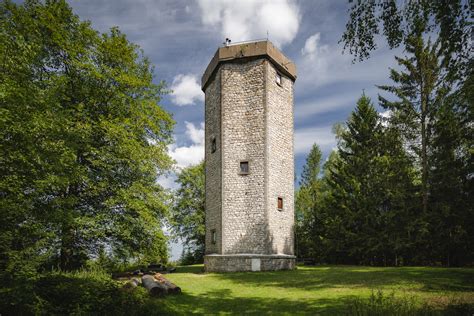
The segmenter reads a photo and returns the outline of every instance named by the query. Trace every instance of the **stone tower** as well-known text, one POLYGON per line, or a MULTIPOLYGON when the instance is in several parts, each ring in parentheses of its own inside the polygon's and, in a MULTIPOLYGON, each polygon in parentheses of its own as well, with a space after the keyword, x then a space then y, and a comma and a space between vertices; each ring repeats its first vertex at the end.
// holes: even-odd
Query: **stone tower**
POLYGON ((293 135, 293 87, 296 76, 296 66, 269 41, 257 41, 220 47, 209 64, 202 78, 202 89, 205 93, 205 174, 206 210, 205 271, 249 271, 293 269, 295 265, 294 247, 294 176, 293 135))

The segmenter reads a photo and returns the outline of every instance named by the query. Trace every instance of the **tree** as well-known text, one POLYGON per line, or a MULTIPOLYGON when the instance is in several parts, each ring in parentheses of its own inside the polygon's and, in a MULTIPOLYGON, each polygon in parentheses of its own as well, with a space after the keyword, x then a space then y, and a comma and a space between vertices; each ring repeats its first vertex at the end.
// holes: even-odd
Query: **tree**
POLYGON ((433 127, 433 133, 430 180, 431 190, 430 198, 433 210, 430 214, 432 225, 432 238, 436 248, 435 257, 443 262, 448 266, 468 264, 474 260, 474 253, 469 241, 469 236, 473 236, 474 216, 474 209, 471 202, 473 194, 472 176, 473 172, 473 151, 472 153, 474 135, 473 116, 474 103, 473 90, 474 77, 471 75, 457 96, 452 97, 443 103, 435 115, 433 127))
POLYGON ((352 4, 349 10, 349 19, 346 25, 346 29, 341 40, 344 44, 344 49, 348 49, 355 58, 361 61, 369 57, 371 52, 377 48, 376 36, 382 33, 391 49, 406 43, 413 34, 438 34, 440 43, 441 49, 446 56, 453 57, 462 63, 466 63, 470 58, 470 53, 472 49, 470 42, 472 9, 472 3, 466 0, 447 1, 443 0, 410 0, 406 1, 384 0, 357 1, 349 0, 352 4))
POLYGON ((170 142, 173 123, 170 115, 158 105, 162 94, 166 92, 164 83, 153 84, 153 67, 137 46, 133 44, 115 27, 106 34, 99 34, 91 28, 90 23, 81 21, 64 1, 39 1, 29 0, 20 5, 4 0, 0 5, 0 73, 1 136, 0 145, 2 150, 0 187, 2 216, 0 220, 0 269, 9 273, 30 274, 49 261, 63 269, 74 269, 82 266, 86 259, 96 257, 103 248, 125 260, 166 260, 166 241, 161 229, 162 221, 167 211, 164 191, 156 182, 157 175, 167 172, 173 163, 167 153, 167 146, 170 142))
POLYGON ((296 194, 296 247, 298 257, 312 257, 321 256, 317 252, 317 238, 321 235, 319 231, 323 227, 319 219, 318 209, 319 198, 318 193, 320 189, 320 183, 319 176, 321 168, 321 152, 317 144, 314 143, 306 159, 306 163, 303 167, 300 183, 300 187, 296 194))
POLYGON ((430 1, 411 0, 402 2, 396 0, 355 1, 350 10, 350 17, 341 40, 355 59, 362 60, 368 58, 371 52, 377 48, 376 36, 382 32, 390 48, 402 46, 409 55, 403 58, 395 57, 403 70, 391 70, 390 76, 396 84, 380 88, 395 94, 398 99, 393 102, 381 98, 381 105, 391 110, 391 127, 404 134, 404 145, 409 147, 408 153, 417 161, 419 190, 421 198, 421 212, 416 212, 417 234, 409 238, 413 253, 418 263, 443 262, 448 265, 472 262, 473 251, 467 240, 472 236, 472 221, 473 209, 467 201, 472 200, 472 150, 472 115, 472 92, 473 64, 472 57, 473 51, 471 34, 472 22, 472 2, 463 0, 449 1, 440 0, 430 1))
POLYGON ((308 187, 316 184, 320 175, 321 169, 321 158, 322 154, 320 149, 317 144, 313 144, 313 145, 306 159, 306 163, 303 167, 300 182, 300 186, 308 187))
MULTIPOLYGON (((425 218, 428 232, 423 242, 428 247, 431 262, 442 257, 444 262, 449 265, 451 254, 457 248, 445 242, 455 240, 465 240, 459 236, 466 236, 466 231, 461 223, 469 218, 469 205, 464 202, 469 200, 468 179, 472 170, 469 166, 470 153, 468 149, 472 144, 472 107, 469 110, 469 101, 462 97, 468 86, 469 81, 460 81, 454 74, 456 69, 442 53, 439 42, 432 43, 428 40, 426 45, 421 35, 415 35, 407 39, 406 49, 409 56, 403 58, 395 57, 403 70, 397 71, 392 69, 390 77, 397 84, 392 86, 380 86, 384 90, 394 93, 399 98, 395 101, 388 101, 380 96, 381 105, 392 112, 391 123, 402 132, 413 156, 418 163, 421 183, 422 211, 420 216, 425 218)), ((457 242, 458 247, 463 242, 457 242)))
POLYGON ((199 164, 182 169, 176 181, 180 185, 175 194, 175 199, 172 211, 172 225, 176 236, 183 240, 184 244, 183 254, 187 263, 195 263, 202 262, 205 248, 205 196, 204 161, 199 164))
POLYGON ((391 102, 382 97, 379 98, 383 107, 392 111, 392 123, 398 126, 403 133, 421 167, 421 191, 423 212, 427 213, 429 191, 428 182, 430 163, 429 153, 431 148, 431 140, 436 112, 450 94, 453 83, 450 79, 450 71, 444 60, 440 60, 439 44, 431 44, 430 40, 425 46, 422 36, 418 34, 407 39, 406 50, 412 56, 403 58, 396 57, 398 64, 405 69, 401 71, 391 69, 390 78, 397 84, 393 86, 379 86, 381 89, 395 94, 400 100, 391 102))
POLYGON ((408 211, 407 205, 411 184, 409 160, 405 157, 403 148, 400 139, 394 131, 388 132, 384 130, 377 112, 372 105, 369 98, 364 95, 358 100, 356 108, 348 120, 346 130, 341 132, 338 146, 339 158, 333 162, 329 169, 327 180, 330 191, 327 206, 327 214, 332 218, 328 236, 331 241, 329 245, 331 252, 343 262, 348 263, 358 263, 385 264, 397 261, 401 250, 399 241, 395 245, 397 230, 403 229, 408 211), (395 221, 402 221, 393 228, 395 221))

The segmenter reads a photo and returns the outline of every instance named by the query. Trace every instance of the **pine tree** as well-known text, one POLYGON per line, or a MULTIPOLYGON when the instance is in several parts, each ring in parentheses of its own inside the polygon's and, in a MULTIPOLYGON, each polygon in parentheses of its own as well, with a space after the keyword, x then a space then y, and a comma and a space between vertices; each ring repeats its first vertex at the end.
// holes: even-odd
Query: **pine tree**
POLYGON ((393 93, 399 98, 395 101, 388 101, 380 96, 382 106, 392 111, 391 124, 403 134, 410 149, 409 151, 417 163, 420 182, 421 208, 417 220, 423 224, 416 242, 421 263, 431 263, 442 260, 448 264, 450 255, 441 255, 440 251, 446 254, 447 250, 442 251, 441 248, 455 250, 444 242, 454 239, 454 235, 465 235, 465 231, 453 222, 458 210, 465 211, 468 205, 458 202, 467 199, 463 187, 469 172, 462 161, 468 156, 467 149, 472 141, 468 140, 469 111, 463 111, 460 106, 460 88, 463 84, 456 64, 451 63, 451 59, 445 55, 439 42, 424 41, 419 33, 408 37, 406 47, 408 57, 396 58, 403 71, 391 70, 391 79, 397 84, 393 86, 381 86, 382 89, 393 93), (453 232, 454 227, 458 227, 459 234, 453 232), (462 153, 462 160, 455 153, 462 153))
POLYGON ((438 42, 433 44, 429 41, 425 46, 423 37, 419 34, 411 36, 407 41, 406 49, 410 56, 404 58, 396 57, 398 64, 403 67, 404 71, 391 70, 390 77, 397 85, 391 86, 378 86, 383 90, 393 93, 400 99, 396 101, 390 101, 380 96, 381 106, 392 111, 392 124, 397 126, 404 135, 414 157, 419 162, 421 185, 421 206, 424 213, 428 212, 430 156, 432 143, 433 125, 436 112, 440 107, 451 91, 452 81, 448 80, 451 75, 444 62, 446 60, 441 60, 438 42))
MULTIPOLYGON (((393 227, 396 220, 403 220, 403 213, 411 180, 409 174, 409 161, 405 158, 403 149, 400 140, 392 130, 392 135, 385 132, 377 112, 372 105, 369 98, 364 95, 357 101, 357 106, 347 122, 347 129, 341 133, 338 148, 339 158, 330 169, 330 173, 327 179, 331 194, 328 213, 334 218, 331 239, 334 253, 348 263, 385 264, 396 261, 398 249, 393 247, 396 231, 393 227)), ((401 224, 397 229, 404 229, 401 224)))
POLYGON ((474 215, 474 208, 471 203, 473 194, 472 176, 473 172, 473 154, 472 150, 474 139, 473 113, 474 105, 473 90, 474 76, 470 75, 460 91, 444 102, 436 114, 433 131, 432 168, 430 180, 431 184, 431 199, 433 206, 433 211, 431 215, 433 238, 436 245, 435 258, 440 260, 448 266, 467 264, 474 259, 474 253, 469 238, 473 235, 474 215))
POLYGON ((319 206, 320 177, 321 151, 317 144, 313 144, 302 171, 300 182, 300 186, 296 194, 296 249, 298 257, 320 257, 321 254, 316 250, 318 247, 317 242, 320 237, 323 227, 319 213, 321 209, 319 206))

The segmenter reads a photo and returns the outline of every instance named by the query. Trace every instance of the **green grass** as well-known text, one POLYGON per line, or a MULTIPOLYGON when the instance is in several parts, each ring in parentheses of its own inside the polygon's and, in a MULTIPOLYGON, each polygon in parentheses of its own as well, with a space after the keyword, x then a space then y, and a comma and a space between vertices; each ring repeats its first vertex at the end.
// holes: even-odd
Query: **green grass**
POLYGON ((233 273, 219 274, 202 272, 203 265, 178 267, 177 273, 168 274, 167 278, 182 288, 183 294, 161 298, 152 298, 142 286, 131 290, 123 289, 123 281, 114 281, 106 271, 92 269, 73 272, 52 271, 30 279, 20 280, 6 286, 0 284, 0 315, 7 315, 142 315, 227 314, 352 315, 474 315, 474 269, 412 267, 400 268, 385 268, 350 266, 334 266, 300 267, 294 271, 233 273))
POLYGON ((157 299, 156 303, 169 314, 188 314, 192 313, 205 314, 267 314, 271 313, 290 314, 342 314, 351 313, 351 305, 358 309, 367 302, 369 306, 373 292, 381 290, 388 298, 384 304, 392 297, 401 302, 408 302, 416 307, 429 307, 431 311, 447 311, 452 304, 467 304, 471 309, 474 301, 474 268, 438 268, 418 267, 388 268, 349 266, 333 266, 299 267, 295 271, 231 273, 221 274, 202 272, 202 265, 186 267, 179 267, 176 273, 166 275, 170 280, 182 288, 184 294, 177 296, 170 296, 164 299, 157 299))

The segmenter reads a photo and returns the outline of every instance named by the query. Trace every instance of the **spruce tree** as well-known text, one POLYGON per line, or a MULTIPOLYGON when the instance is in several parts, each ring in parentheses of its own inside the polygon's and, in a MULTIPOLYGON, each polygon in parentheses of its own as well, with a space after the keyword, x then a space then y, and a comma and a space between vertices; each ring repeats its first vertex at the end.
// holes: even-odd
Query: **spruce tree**
POLYGON ((381 106, 392 111, 391 123, 399 128, 409 145, 414 157, 418 162, 420 169, 421 193, 421 207, 425 215, 428 210, 430 157, 432 142, 433 126, 436 112, 450 93, 453 82, 449 80, 451 74, 444 61, 441 57, 438 43, 432 44, 429 40, 426 46, 421 34, 415 34, 407 40, 406 51, 410 55, 404 58, 396 57, 397 62, 404 69, 400 71, 391 69, 390 77, 396 84, 392 86, 385 85, 378 88, 393 93, 399 98, 395 101, 390 101, 380 96, 381 106))
MULTIPOLYGON (((404 220, 403 213, 411 181, 409 174, 410 167, 409 162, 405 157, 400 138, 385 132, 378 114, 371 103, 369 98, 364 95, 358 100, 356 108, 348 120, 346 130, 341 133, 338 148, 339 158, 330 169, 330 173, 327 181, 331 192, 331 197, 328 211, 334 219, 332 230, 332 252, 341 257, 343 262, 352 263, 381 264, 394 263, 399 255, 396 251, 401 251, 400 241, 396 242, 394 222, 404 220)), ((404 229, 403 223, 399 223, 397 229, 404 229)))
POLYGON ((432 227, 432 238, 436 246, 433 256, 433 260, 439 260, 448 266, 469 264, 474 258, 474 251, 469 239, 473 236, 474 216, 474 208, 471 203, 473 194, 473 157, 474 127, 472 123, 474 119, 473 76, 470 75, 460 91, 444 102, 436 114, 433 131, 432 166, 430 181, 431 185, 431 198, 433 210, 430 215, 432 227))
POLYGON ((318 245, 318 240, 321 234, 321 230, 324 229, 322 224, 319 204, 320 200, 319 194, 320 188, 320 181, 319 179, 321 167, 321 157, 322 153, 317 144, 314 143, 306 159, 306 162, 303 168, 300 181, 300 186, 296 194, 296 215, 296 249, 298 257, 320 257, 321 254, 317 251, 318 245))

